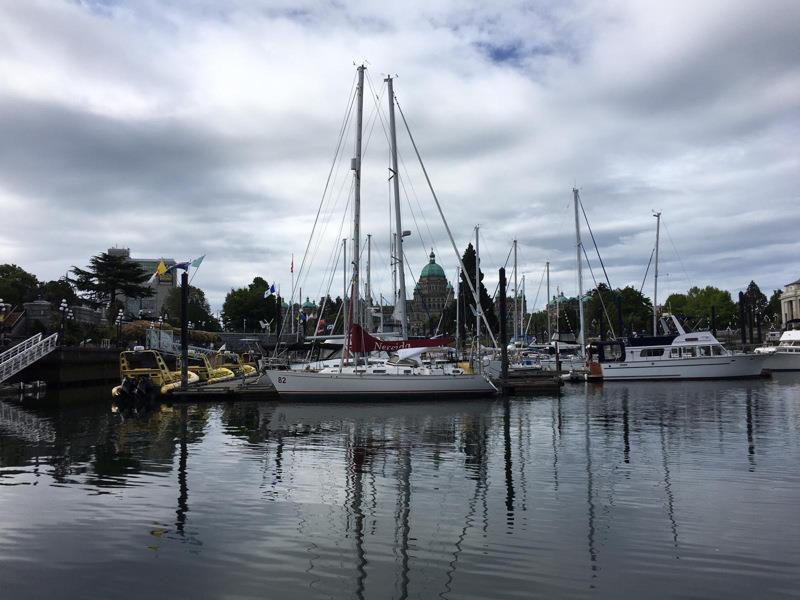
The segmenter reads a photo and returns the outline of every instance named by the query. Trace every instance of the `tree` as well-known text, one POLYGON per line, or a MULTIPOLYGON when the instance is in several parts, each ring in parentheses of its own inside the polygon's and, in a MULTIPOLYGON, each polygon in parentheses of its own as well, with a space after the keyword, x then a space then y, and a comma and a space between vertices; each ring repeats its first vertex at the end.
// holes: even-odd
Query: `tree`
MULTIPOLYGON (((461 280, 458 287, 458 299, 460 306, 459 326, 462 339, 466 338, 466 332, 475 333, 475 314, 471 311, 475 310, 475 298, 467 282, 467 278, 475 286, 475 250, 470 242, 461 259, 466 270, 461 272, 461 280)), ((494 304, 483 284, 483 269, 480 271, 480 295, 481 307, 493 332, 499 331, 499 327, 494 309, 494 304)), ((451 333, 455 331, 456 308, 455 303, 451 303, 444 311, 441 331, 445 333, 451 333)), ((432 319, 433 329, 438 324, 439 318, 432 319)), ((482 322, 481 328, 483 332, 486 328, 486 324, 482 322)))
POLYGON ((677 316, 685 317, 687 313, 688 298, 686 294, 678 293, 674 293, 666 298, 663 306, 666 308, 666 311, 677 316))
POLYGON ((39 283, 35 275, 29 273, 20 267, 14 264, 2 264, 0 267, 0 297, 4 302, 12 305, 16 305, 31 301, 36 298, 39 286, 39 283))
POLYGON ((78 298, 74 290, 70 284, 66 279, 58 279, 60 280, 49 281, 40 285, 39 294, 43 299, 52 303, 53 305, 58 306, 62 300, 66 300, 71 305, 76 303, 78 298))
MULTIPOLYGON (((221 328, 218 322, 211 313, 211 309, 202 289, 190 285, 188 292, 188 321, 192 321, 198 328, 207 331, 220 331, 221 328)), ((164 307, 169 315, 175 320, 179 321, 181 312, 181 287, 175 287, 170 290, 164 303, 164 307)))
POLYGON ((766 316, 772 326, 780 327, 782 320, 781 298, 782 292, 781 290, 774 290, 767 305, 766 312, 766 316))
POLYGON ((226 325, 236 330, 240 327, 244 328, 246 322, 246 327, 251 330, 259 328, 259 321, 273 321, 273 329, 277 318, 279 297, 273 294, 266 294, 268 287, 267 282, 262 278, 257 276, 247 288, 232 289, 226 296, 223 306, 225 317, 226 325))
POLYGON ((114 306, 120 293, 130 299, 149 297, 154 292, 146 283, 150 276, 137 263, 130 261, 127 256, 102 253, 91 258, 87 269, 82 269, 73 266, 72 271, 76 278, 70 281, 83 296, 87 303, 96 308, 106 305, 114 306))

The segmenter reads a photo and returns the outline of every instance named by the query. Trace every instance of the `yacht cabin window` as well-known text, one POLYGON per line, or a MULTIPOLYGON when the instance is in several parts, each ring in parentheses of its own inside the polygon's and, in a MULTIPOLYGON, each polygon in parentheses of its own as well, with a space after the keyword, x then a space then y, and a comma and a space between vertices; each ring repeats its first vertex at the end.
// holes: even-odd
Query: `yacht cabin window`
POLYGON ((658 357, 663 356, 664 352, 664 348, 650 348, 646 349, 643 349, 640 354, 641 357, 658 357))
POLYGON ((697 355, 696 350, 696 348, 691 346, 687 346, 682 348, 682 353, 683 357, 694 357, 697 355))

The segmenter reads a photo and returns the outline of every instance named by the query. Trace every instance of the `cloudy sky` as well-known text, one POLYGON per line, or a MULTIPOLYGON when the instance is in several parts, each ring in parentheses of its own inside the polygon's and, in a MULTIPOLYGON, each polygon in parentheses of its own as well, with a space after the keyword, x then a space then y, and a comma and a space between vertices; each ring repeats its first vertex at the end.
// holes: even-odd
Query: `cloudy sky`
MULTIPOLYGON (((0 0, 0 263, 13 262, 48 280, 111 246, 130 247, 133 256, 207 257, 195 280, 218 309, 228 289, 246 284, 258 274, 289 289, 291 253, 298 272, 332 163, 359 61, 367 64, 362 232, 373 234, 373 280, 376 293, 391 294, 388 264, 389 202, 385 75, 396 74, 396 91, 461 250, 480 223, 483 268, 492 279, 516 236, 531 304, 546 260, 552 261, 552 282, 573 294, 576 286, 572 186, 578 186, 613 286, 640 285, 656 237, 652 209, 663 210, 660 288, 666 293, 708 283, 736 292, 754 278, 766 292, 800 277, 800 150, 800 3, 793 0, 729 1, 471 2, 444 0, 385 2, 213 0, 0 0)), ((457 264, 406 135, 401 136, 404 227, 414 231, 405 248, 416 277, 432 246, 451 278, 457 264)), ((353 127, 348 127, 302 278, 303 295, 319 296, 327 287, 333 257, 349 193, 353 127)), ((599 271, 585 227, 584 236, 598 279, 599 271)))

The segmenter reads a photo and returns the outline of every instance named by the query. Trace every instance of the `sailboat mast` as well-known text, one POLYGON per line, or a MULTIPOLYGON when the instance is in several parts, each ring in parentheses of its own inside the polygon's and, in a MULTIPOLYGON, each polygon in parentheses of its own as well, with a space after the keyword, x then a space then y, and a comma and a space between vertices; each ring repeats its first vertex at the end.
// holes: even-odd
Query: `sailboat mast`
POLYGON ((657 302, 658 292, 658 277, 659 255, 660 222, 661 212, 657 212, 653 214, 657 220, 655 255, 654 287, 653 310, 653 336, 657 336, 657 320, 658 306, 657 302))
POLYGON ((551 301, 550 286, 550 264, 547 260, 546 264, 547 296, 546 310, 547 314, 547 328, 548 344, 552 338, 551 327, 551 318, 550 314, 549 307, 551 301))
POLYGON ((340 364, 340 371, 343 366, 345 357, 348 355, 349 323, 349 319, 347 298, 348 290, 347 273, 348 269, 347 256, 347 238, 342 238, 342 252, 343 286, 342 303, 343 325, 343 346, 340 364))
POLYGON ((525 337, 527 333, 527 327, 523 327, 525 320, 525 274, 523 274, 522 279, 521 295, 519 320, 520 332, 523 337, 525 337))
POLYGON ((513 323, 514 331, 513 338, 515 341, 519 331, 518 324, 518 298, 519 292, 518 292, 517 250, 517 241, 515 238, 513 242, 514 258, 514 314, 513 323))
POLYGON ((476 225, 475 230, 475 263, 476 317, 476 361, 478 373, 481 371, 480 350, 480 335, 481 313, 482 313, 480 299, 480 266, 479 243, 479 231, 480 225, 476 225))
POLYGON ((456 341, 456 351, 457 359, 460 351, 460 267, 457 268, 456 285, 455 293, 456 313, 455 333, 456 341))
POLYGON ((584 342, 585 338, 584 331, 584 317, 583 294, 582 269, 582 258, 581 256, 582 246, 580 234, 579 211, 579 192, 577 188, 573 188, 576 235, 576 257, 577 263, 578 285, 579 324, 579 329, 578 342, 580 346, 581 355, 584 355, 584 342))
POLYGON ((393 80, 390 75, 386 79, 389 103, 389 117, 392 163, 392 171, 395 217, 395 236, 394 259, 397 266, 398 280, 398 288, 396 300, 396 315, 400 321, 402 338, 407 340, 406 295, 404 269, 403 235, 400 206, 399 182, 394 102, 393 80))
POLYGON ((367 271, 366 278, 365 301, 365 317, 364 322, 367 326, 367 331, 371 333, 372 327, 372 320, 369 312, 372 305, 371 286, 371 234, 367 234, 367 271))
POLYGON ((351 163, 351 168, 354 172, 354 191, 353 256, 352 260, 353 266, 353 288, 351 300, 353 323, 359 325, 359 289, 360 281, 359 276, 360 254, 360 231, 361 209, 361 170, 362 148, 363 108, 364 74, 365 68, 362 64, 358 69, 357 104, 356 135, 355 157, 351 163))

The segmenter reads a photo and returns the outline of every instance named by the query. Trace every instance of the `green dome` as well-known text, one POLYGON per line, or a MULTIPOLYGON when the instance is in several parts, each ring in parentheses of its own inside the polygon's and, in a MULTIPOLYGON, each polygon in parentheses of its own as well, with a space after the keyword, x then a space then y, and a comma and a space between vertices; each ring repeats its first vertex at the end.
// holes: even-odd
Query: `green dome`
POLYGON ((420 278, 428 277, 432 277, 445 279, 446 277, 443 269, 435 261, 435 255, 432 250, 430 256, 430 261, 423 269, 421 273, 420 278))
POLYGON ((316 304, 310 301, 309 297, 307 297, 305 303, 303 303, 302 308, 305 309, 312 309, 316 308, 316 304))

